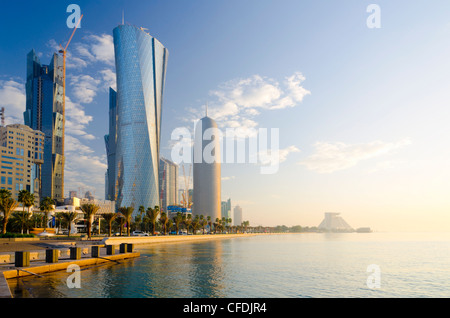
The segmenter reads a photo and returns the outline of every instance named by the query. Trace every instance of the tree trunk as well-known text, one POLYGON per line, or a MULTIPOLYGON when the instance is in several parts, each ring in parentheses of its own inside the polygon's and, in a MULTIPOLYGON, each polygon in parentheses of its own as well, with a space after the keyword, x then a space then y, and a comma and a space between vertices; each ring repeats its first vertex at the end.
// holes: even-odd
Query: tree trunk
POLYGON ((90 241, 91 238, 91 223, 89 220, 88 225, 88 237, 90 241))

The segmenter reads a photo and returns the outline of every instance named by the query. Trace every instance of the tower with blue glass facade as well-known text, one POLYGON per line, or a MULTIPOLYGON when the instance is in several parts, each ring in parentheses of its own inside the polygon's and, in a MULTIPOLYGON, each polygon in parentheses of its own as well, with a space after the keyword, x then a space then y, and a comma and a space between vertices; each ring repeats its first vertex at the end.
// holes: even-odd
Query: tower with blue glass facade
MULTIPOLYGON (((159 197, 159 180, 160 138, 163 97, 168 56, 168 50, 155 38, 140 28, 131 25, 123 24, 113 30, 117 84, 116 109, 116 132, 114 177, 114 198, 117 207, 133 206, 137 214, 139 206, 149 207, 160 206, 159 197)), ((108 139, 111 140, 111 131, 108 139)))
POLYGON ((64 126, 65 122, 64 99, 64 82, 63 57, 55 53, 49 65, 42 65, 33 49, 27 56, 26 104, 26 109, 24 113, 24 123, 32 129, 41 131, 45 134, 44 146, 44 162, 40 168, 36 167, 39 171, 41 178, 41 197, 50 197, 58 202, 63 202, 64 198, 64 165, 65 161, 64 152, 64 126))
POLYGON ((117 137, 116 129, 117 123, 117 115, 116 108, 117 103, 116 96, 117 98, 117 93, 114 89, 110 88, 109 91, 109 134, 104 137, 106 149, 107 159, 107 166, 108 166, 105 177, 105 199, 108 200, 114 201, 114 195, 115 173, 115 157, 117 137))

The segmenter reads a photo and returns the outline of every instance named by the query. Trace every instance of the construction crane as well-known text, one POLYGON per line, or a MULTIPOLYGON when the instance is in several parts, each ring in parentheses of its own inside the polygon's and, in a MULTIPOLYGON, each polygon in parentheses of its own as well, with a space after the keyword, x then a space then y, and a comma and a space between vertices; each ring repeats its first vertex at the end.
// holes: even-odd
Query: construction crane
MULTIPOLYGON (((67 49, 79 25, 83 17, 83 15, 81 15, 65 47, 63 48, 61 44, 60 43, 61 50, 59 50, 59 53, 61 53, 63 57, 63 115, 63 120, 65 120, 65 112, 66 82, 66 57, 67 49)), ((63 124, 62 135, 63 137, 65 134, 65 124, 63 124)), ((64 141, 62 144, 62 153, 64 153, 64 141)))
MULTIPOLYGON (((59 51, 60 55, 61 53, 63 57, 63 99, 62 104, 63 102, 62 113, 63 122, 62 125, 62 134, 63 138, 61 148, 62 146, 62 154, 64 154, 65 142, 64 143, 65 129, 65 111, 66 89, 66 57, 67 49, 83 17, 83 15, 81 15, 65 47, 63 48, 61 44, 60 45, 61 49, 59 51)), ((64 173, 64 161, 62 161, 62 170, 64 173)))

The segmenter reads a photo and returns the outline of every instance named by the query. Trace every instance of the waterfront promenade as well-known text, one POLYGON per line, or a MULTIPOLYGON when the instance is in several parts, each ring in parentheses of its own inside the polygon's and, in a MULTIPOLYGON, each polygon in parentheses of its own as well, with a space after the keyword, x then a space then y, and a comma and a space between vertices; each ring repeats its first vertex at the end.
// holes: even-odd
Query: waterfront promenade
POLYGON ((111 245, 119 245, 122 243, 132 243, 139 247, 140 245, 170 243, 178 243, 219 239, 225 239, 245 237, 259 235, 267 235, 262 233, 246 233, 242 234, 225 234, 203 235, 172 235, 160 236, 138 237, 117 236, 111 237, 95 237, 91 240, 80 240, 73 237, 71 238, 66 238, 60 237, 56 239, 51 238, 19 241, 15 241, 6 239, 0 239, 0 254, 12 253, 18 251, 27 251, 44 250, 50 248, 67 248, 73 246, 82 247, 88 247, 92 245, 102 245, 106 244, 111 245))
POLYGON ((7 281, 9 279, 23 276, 36 275, 57 271, 66 270, 69 265, 75 264, 81 267, 94 266, 110 262, 117 262, 122 259, 139 257, 139 247, 143 247, 154 244, 174 244, 223 239, 241 238, 263 234, 216 234, 212 235, 182 235, 160 236, 138 237, 113 237, 95 238, 91 240, 80 240, 75 238, 31 239, 18 240, 0 239, 0 298, 7 298, 11 297, 7 281), (26 267, 15 267, 15 252, 21 252, 23 251, 30 252, 30 265, 26 267), (133 245, 133 251, 129 252, 108 254, 106 250, 107 246, 112 246, 113 251, 118 251, 119 247, 123 243, 133 245), (58 258, 56 263, 47 263, 45 258, 46 250, 57 250, 58 258), (77 260, 70 259, 70 247, 76 247, 81 249, 81 257, 77 260), (93 246, 99 247, 99 254, 97 257, 93 256, 93 246))

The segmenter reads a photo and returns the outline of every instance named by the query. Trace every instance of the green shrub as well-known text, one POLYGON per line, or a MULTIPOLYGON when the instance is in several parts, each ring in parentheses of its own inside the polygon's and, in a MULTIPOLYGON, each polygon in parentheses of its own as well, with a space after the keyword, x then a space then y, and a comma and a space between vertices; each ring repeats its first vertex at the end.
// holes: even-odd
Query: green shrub
POLYGON ((4 234, 0 234, 0 238, 31 238, 35 237, 34 234, 29 234, 11 233, 8 232, 4 234))

